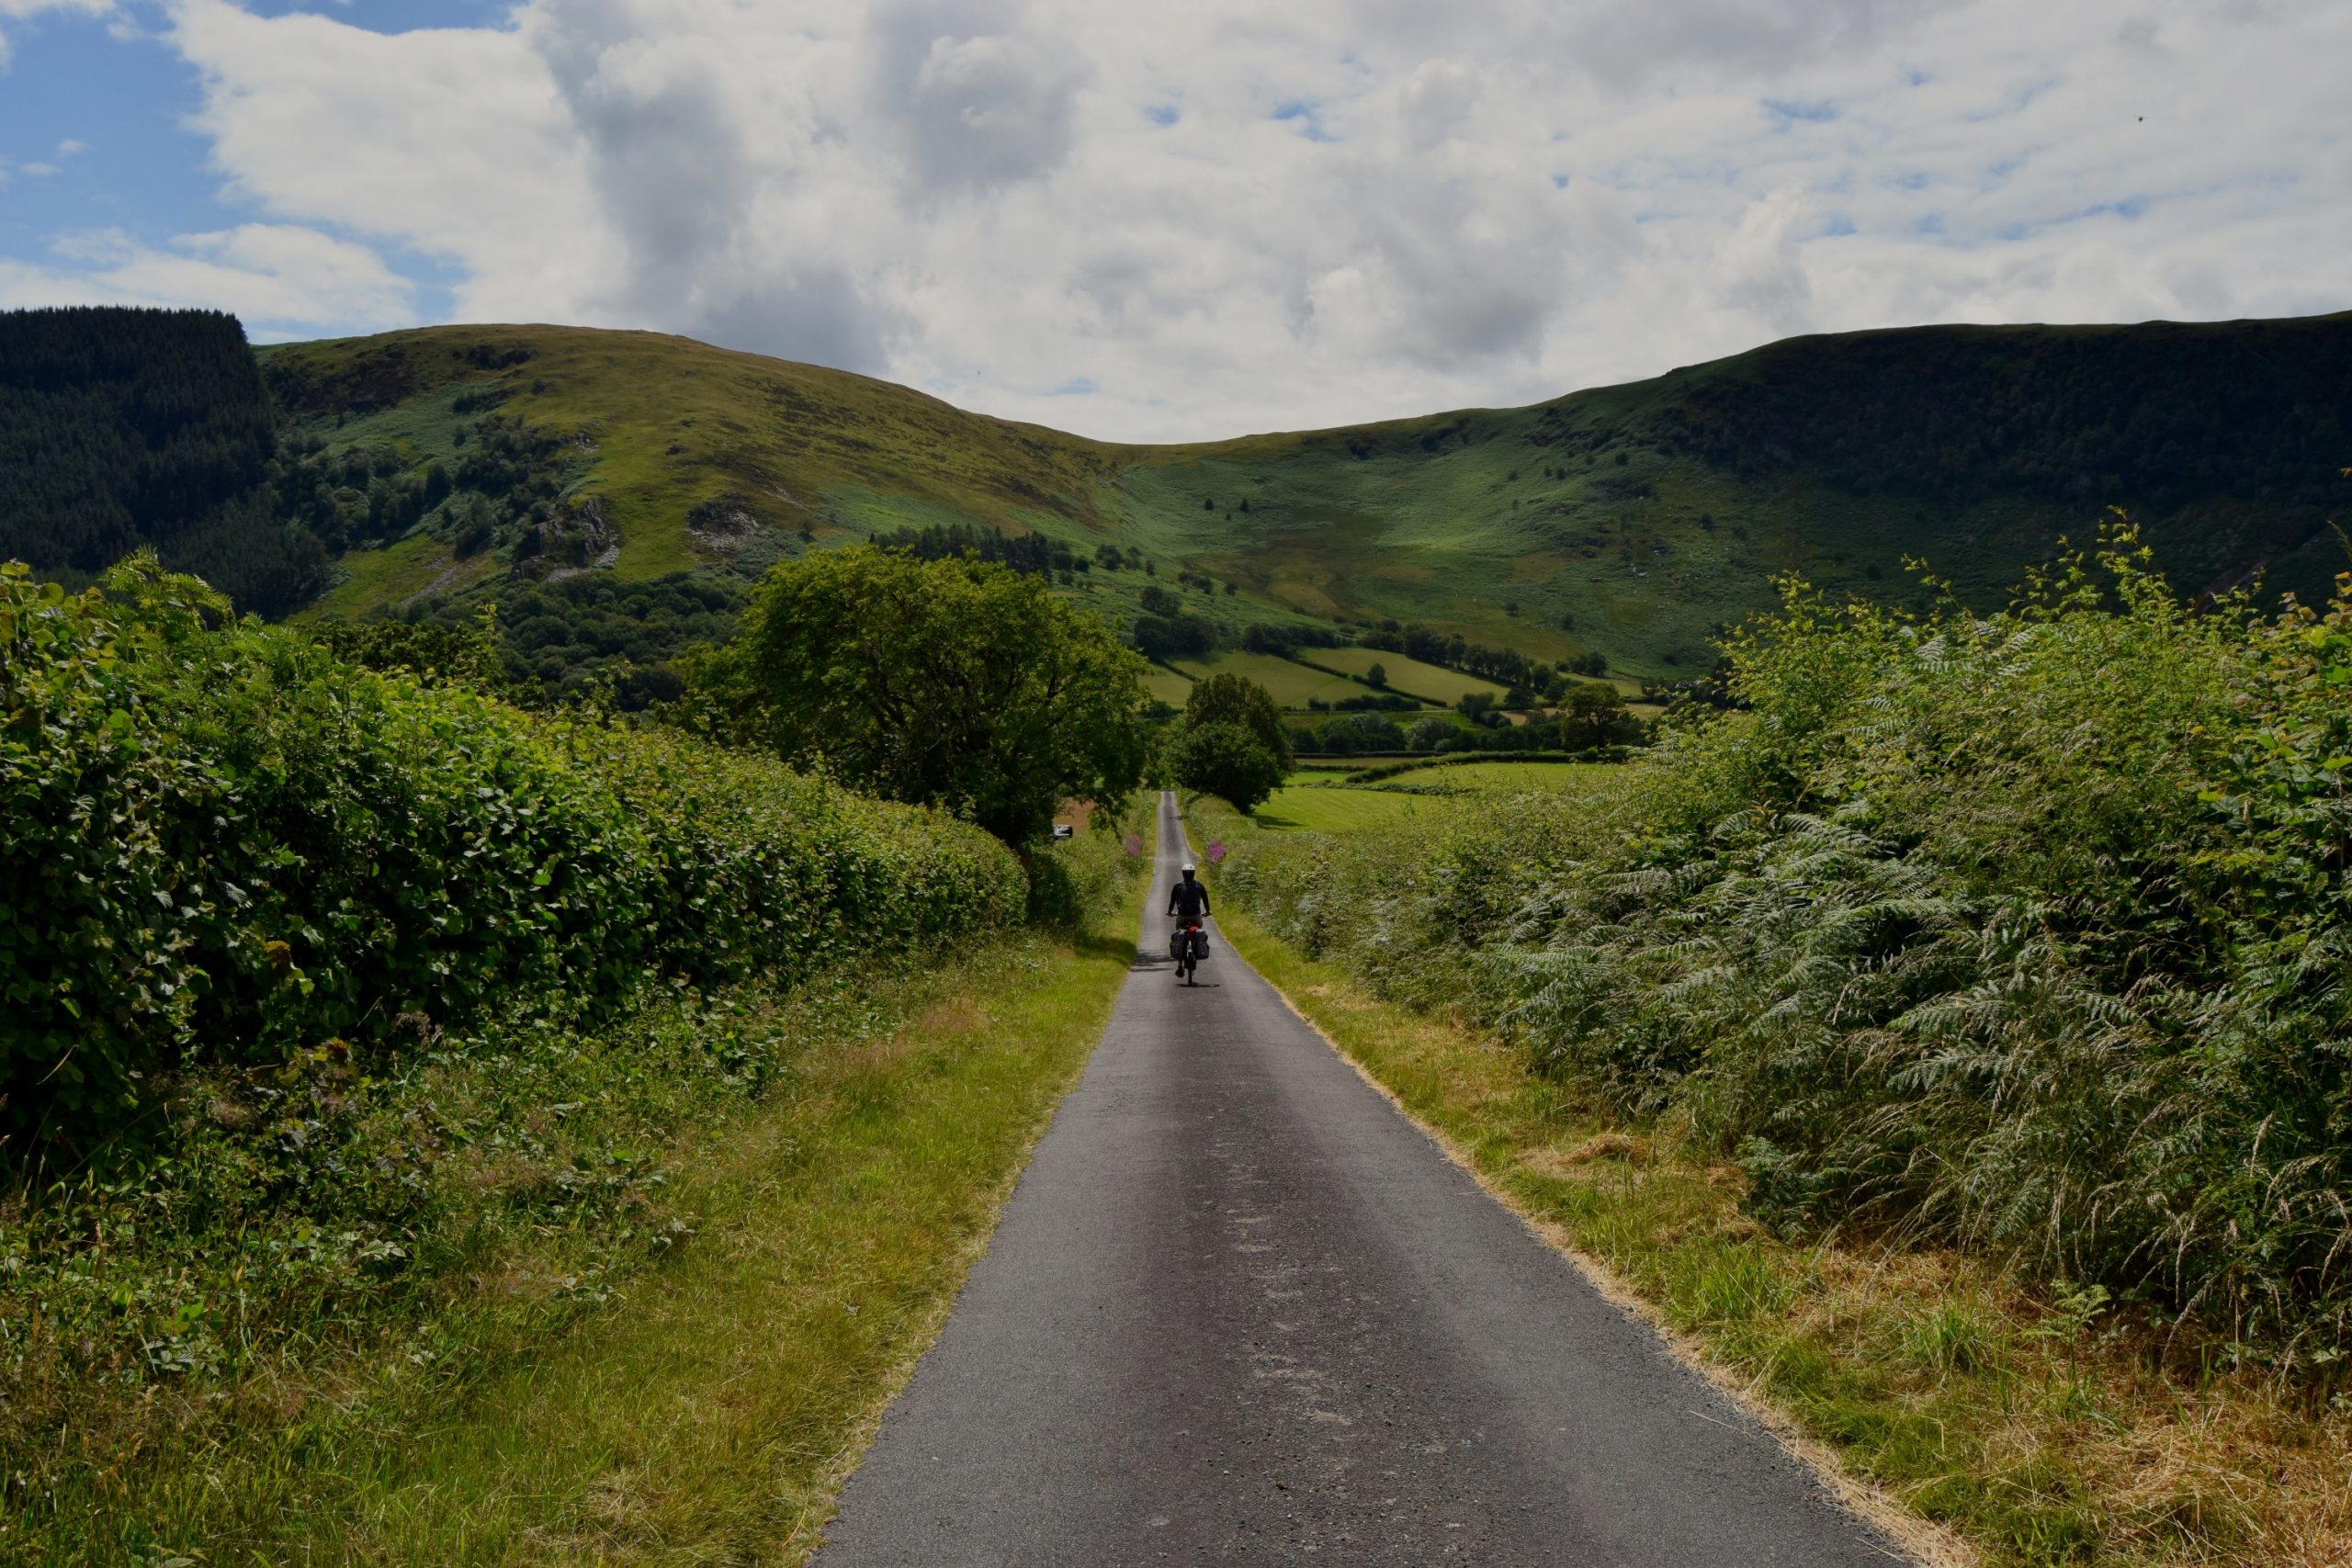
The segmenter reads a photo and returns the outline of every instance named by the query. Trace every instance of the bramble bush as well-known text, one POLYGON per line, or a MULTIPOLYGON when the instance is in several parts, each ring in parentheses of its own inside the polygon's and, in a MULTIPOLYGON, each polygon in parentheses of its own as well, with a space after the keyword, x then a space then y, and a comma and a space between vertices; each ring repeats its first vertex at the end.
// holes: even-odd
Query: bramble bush
POLYGON ((1615 789, 1489 803, 1340 840, 1254 841, 1224 880, 1279 931, 1409 1002, 1457 1008, 1519 1042, 1536 1063, 1638 1116, 1674 1116, 1747 1170, 1750 1209, 1789 1231, 1849 1224, 2000 1254, 2041 1277, 2097 1284, 2287 1369, 2340 1367, 2352 1330, 2352 577, 2329 606, 2261 613, 2245 598, 2184 607, 2120 524, 2094 552, 2066 557, 1990 617, 1951 604, 1924 616, 1788 588, 1781 610, 1731 641, 1737 711, 1684 718, 1615 789))
POLYGON ((232 617, 210 590, 136 557, 84 593, 35 583, 22 566, 0 567, 0 1132, 20 1146, 88 1148, 139 1123, 153 1076, 188 1066, 276 1062, 321 1047, 372 1066, 422 1027, 441 1030, 538 997, 593 1021, 661 978, 711 987, 762 971, 786 982, 840 956, 892 953, 1023 914, 1026 886, 1017 862, 986 834, 935 813, 867 800, 822 781, 671 732, 621 728, 588 716, 534 717, 470 690, 353 666, 299 633, 232 617))

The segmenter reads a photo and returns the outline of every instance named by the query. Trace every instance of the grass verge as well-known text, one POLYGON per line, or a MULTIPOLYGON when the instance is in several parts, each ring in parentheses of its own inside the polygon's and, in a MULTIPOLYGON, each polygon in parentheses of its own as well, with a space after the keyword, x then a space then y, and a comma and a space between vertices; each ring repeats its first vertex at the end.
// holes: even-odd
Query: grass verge
POLYGON ((441 1314, 366 1353, 223 1392, 232 1418, 165 1426, 164 1452, 125 1457, 119 1484, 29 1499, 0 1542, 8 1562, 420 1563, 798 1563, 813 1550, 836 1489, 948 1309, 1029 1149, 1092 1050, 1132 961, 1141 879, 1080 937, 1012 932, 1001 946, 923 973, 861 982, 758 1100, 677 1142, 654 1179, 672 1245, 639 1270, 578 1267, 583 1239, 557 1225, 484 1258, 441 1314))
MULTIPOLYGON (((1531 1074, 1506 1046, 1367 995, 1337 964, 1309 960, 1227 902, 1218 908, 1226 937, 1347 1055, 1509 1204, 1656 1320, 1713 1376, 1804 1445, 1900 1506, 1921 1560, 2011 1564, 2236 1564, 2312 1568, 2352 1562, 2352 1412, 2315 1409, 2263 1380, 2220 1369, 2190 1384, 2165 1372, 2148 1348, 2111 1326, 2092 1293, 2038 1303, 1978 1260, 1832 1237, 1795 1246, 1764 1233, 1739 1210, 1739 1173, 1701 1158, 1671 1128, 1630 1129, 1592 1113, 1568 1088, 1531 1074)), ((1234 826, 1215 810, 1195 833, 1234 826)))

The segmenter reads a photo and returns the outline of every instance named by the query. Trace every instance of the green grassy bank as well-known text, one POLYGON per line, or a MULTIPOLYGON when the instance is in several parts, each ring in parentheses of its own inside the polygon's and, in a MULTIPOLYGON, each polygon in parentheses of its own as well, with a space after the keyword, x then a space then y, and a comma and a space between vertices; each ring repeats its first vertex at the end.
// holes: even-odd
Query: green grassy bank
MULTIPOLYGON (((1794 1242, 1770 1234, 1742 1211, 1745 1179, 1675 1121, 1627 1123, 1563 1081, 1531 1070, 1523 1053, 1487 1033, 1374 996, 1340 962, 1313 960, 1272 933, 1237 898, 1220 899, 1219 926, 1238 951, 1500 1198, 1662 1326, 1688 1356, 1850 1484, 1848 1495, 1928 1563, 2154 1565, 2193 1563, 2318 1568, 2352 1558, 2352 1416, 2258 1375, 2216 1372, 2201 1379, 2166 1369, 2152 1337, 2112 1318, 2094 1293, 2033 1293, 1999 1267, 1948 1250, 1908 1247, 1840 1230, 1794 1242)), ((1199 801, 1190 812, 1193 835, 1247 845, 1253 829, 1215 801, 1199 801)))
MULTIPOLYGON (((198 1365, 177 1377, 94 1377, 116 1393, 82 1406, 72 1430, 10 1432, 11 1490, 0 1527, 0 1558, 12 1562, 792 1563, 804 1558, 882 1408, 939 1325, 1033 1142, 1094 1045, 1132 957, 1140 882, 1110 825, 1080 840, 1081 881, 1104 892, 1085 931, 1067 937, 1009 931, 929 969, 839 973, 782 995, 754 987, 663 1005, 590 1039, 549 1031, 450 1062, 413 1109, 494 1131, 435 1176, 456 1190, 435 1288, 306 1331, 223 1376, 198 1365), (680 1072, 678 1064, 729 1055, 733 1071, 680 1072)), ((21 1274, 4 1277, 10 1323, 42 1311, 21 1274)), ((21 1207, 0 1233, 0 1253, 22 1261, 21 1207)), ((214 1280, 232 1327, 244 1292, 214 1280)))

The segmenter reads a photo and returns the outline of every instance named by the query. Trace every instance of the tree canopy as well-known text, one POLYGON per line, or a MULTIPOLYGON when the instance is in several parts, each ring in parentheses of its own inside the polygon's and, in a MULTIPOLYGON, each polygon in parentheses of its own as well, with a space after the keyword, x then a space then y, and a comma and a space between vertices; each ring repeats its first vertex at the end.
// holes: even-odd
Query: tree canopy
POLYGON ((1576 682, 1564 694, 1560 716, 1560 745, 1568 751, 1585 751, 1636 742, 1643 735, 1642 722, 1629 710, 1615 687, 1600 682, 1576 682))
POLYGON ((1241 675, 1226 673, 1208 676, 1193 684, 1184 716, 1171 736, 1167 755, 1171 774, 1184 787, 1221 796, 1243 812, 1249 812, 1278 788, 1295 761, 1293 744, 1279 705, 1267 688, 1241 675))
POLYGON ((153 547, 170 568, 198 573, 245 608, 282 614, 306 598, 325 569, 324 552, 305 531, 273 514, 264 484, 275 448, 272 415, 259 370, 235 318, 210 311, 77 308, 0 313, 0 559, 21 558, 43 573, 84 581, 141 546, 153 547))
POLYGON ((1045 836, 1062 800, 1121 796, 1140 781, 1146 665, 1097 618, 1051 595, 1043 579, 969 558, 925 561, 907 553, 861 546, 820 552, 775 566, 755 594, 733 642, 688 660, 690 681, 722 727, 798 764, 821 763, 844 781, 894 799, 946 807, 1015 845, 1045 836))
POLYGON ((1235 725, 1255 738, 1285 771, 1295 760, 1280 705, 1265 686, 1238 674, 1220 673, 1198 681, 1190 692, 1184 716, 1186 728, 1195 730, 1220 724, 1235 725))
POLYGON ((1200 726, 1183 725, 1173 738, 1168 753, 1170 773, 1183 787, 1223 797, 1244 814, 1252 811, 1281 785, 1287 769, 1251 730, 1234 723, 1219 722, 1200 726))

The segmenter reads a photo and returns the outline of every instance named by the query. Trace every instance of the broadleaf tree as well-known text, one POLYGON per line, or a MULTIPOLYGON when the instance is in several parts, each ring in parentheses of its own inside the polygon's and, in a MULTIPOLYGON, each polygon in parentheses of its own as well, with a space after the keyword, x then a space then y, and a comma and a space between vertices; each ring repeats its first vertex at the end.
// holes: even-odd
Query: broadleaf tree
POLYGON ((1184 716, 1186 728, 1195 730, 1217 724, 1234 724, 1254 736, 1285 771, 1295 762, 1293 744, 1279 705, 1266 687, 1238 673, 1212 674, 1195 683, 1189 695, 1184 716))
POLYGON ((733 642, 689 660, 690 677, 706 711, 736 739, 766 745, 797 765, 822 764, 841 780, 886 797, 946 807, 1017 846, 1046 836, 1059 803, 1069 798, 1117 799, 1138 784, 1147 748, 1139 722, 1147 702, 1146 664, 1098 618, 1051 595, 1044 580, 969 557, 926 561, 904 552, 857 545, 777 564, 757 592, 733 642))
POLYGON ((1279 705, 1267 688, 1243 676, 1228 673, 1207 676, 1193 685, 1184 716, 1170 738, 1167 754, 1170 774, 1184 787, 1222 796, 1241 811, 1248 813, 1277 789, 1295 761, 1294 746, 1279 705))
POLYGON ((1171 741, 1169 753, 1170 772, 1183 787, 1221 796, 1244 814, 1255 810, 1282 783, 1287 771, 1254 733, 1238 724, 1219 722, 1200 726, 1183 725, 1171 741))

